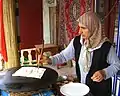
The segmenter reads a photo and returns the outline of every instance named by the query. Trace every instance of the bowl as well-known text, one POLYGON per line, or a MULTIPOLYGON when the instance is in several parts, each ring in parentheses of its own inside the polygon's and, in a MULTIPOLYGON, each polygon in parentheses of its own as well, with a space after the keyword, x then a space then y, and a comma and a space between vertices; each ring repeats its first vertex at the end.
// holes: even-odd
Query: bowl
POLYGON ((88 94, 90 89, 89 88, 86 84, 80 83, 70 83, 66 84, 62 86, 61 85, 60 91, 63 95, 68 96, 83 96, 87 94, 88 94))

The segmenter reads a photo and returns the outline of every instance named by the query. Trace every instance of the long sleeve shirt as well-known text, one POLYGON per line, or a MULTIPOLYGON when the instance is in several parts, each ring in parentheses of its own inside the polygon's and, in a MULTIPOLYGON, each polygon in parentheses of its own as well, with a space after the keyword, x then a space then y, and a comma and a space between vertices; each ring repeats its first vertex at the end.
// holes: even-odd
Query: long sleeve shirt
MULTIPOLYGON (((111 47, 107 57, 107 63, 111 65, 109 66, 108 67, 103 69, 104 71, 105 69, 106 77, 105 79, 107 79, 115 75, 118 71, 119 69, 120 71, 120 61, 115 51, 115 49, 112 45, 111 47)), ((68 46, 63 50, 59 53, 55 55, 51 58, 52 60, 53 65, 57 64, 61 64, 67 62, 67 61, 72 59, 75 58, 75 50, 73 44, 74 39, 72 39, 68 46)), ((83 69, 82 65, 80 63, 80 58, 79 56, 79 61, 78 61, 80 69, 82 70, 80 70, 81 72, 81 82, 84 83, 85 83, 85 79, 87 74, 88 74, 88 72, 84 72, 83 69)), ((83 47, 82 45, 80 54, 82 54, 82 50, 84 50, 84 45, 83 47)), ((91 61, 93 56, 93 51, 89 54, 91 54, 91 61)), ((101 46, 101 45, 97 47, 93 50, 100 48, 101 46)), ((92 62, 91 63, 92 65, 92 62)))

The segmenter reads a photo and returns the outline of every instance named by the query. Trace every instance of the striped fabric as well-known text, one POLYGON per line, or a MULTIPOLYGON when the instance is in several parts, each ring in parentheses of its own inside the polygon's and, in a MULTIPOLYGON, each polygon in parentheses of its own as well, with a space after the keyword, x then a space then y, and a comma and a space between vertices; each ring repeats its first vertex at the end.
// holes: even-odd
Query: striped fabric
MULTIPOLYGON (((116 96, 120 96, 120 70, 115 77, 114 75, 114 79, 113 84, 114 82, 113 86, 114 84, 113 88, 114 94, 116 96)), ((119 13, 118 20, 118 28, 117 41, 116 51, 119 58, 120 60, 120 0, 119 1, 119 6, 118 10, 119 8, 118 13, 119 13)))
MULTIPOLYGON (((116 50, 117 48, 117 54, 120 59, 120 10, 119 10, 119 14, 118 23, 118 30, 117 41, 117 45, 116 50)), ((120 0, 119 1, 119 9, 120 9, 120 0)))

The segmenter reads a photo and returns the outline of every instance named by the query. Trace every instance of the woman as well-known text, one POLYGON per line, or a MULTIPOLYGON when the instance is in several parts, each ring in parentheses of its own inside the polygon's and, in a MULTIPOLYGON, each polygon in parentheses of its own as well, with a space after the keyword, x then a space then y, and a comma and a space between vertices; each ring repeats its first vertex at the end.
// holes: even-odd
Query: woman
POLYGON ((75 58, 76 64, 76 73, 78 78, 81 83, 85 83, 86 84, 90 87, 90 91, 93 95, 94 96, 111 96, 112 82, 111 77, 115 75, 120 69, 120 62, 115 52, 115 50, 108 38, 107 38, 102 30, 101 22, 100 21, 96 14, 92 12, 89 12, 85 13, 81 16, 80 17, 78 21, 80 27, 79 36, 77 36, 73 39, 71 41, 67 47, 67 48, 60 52, 60 53, 53 56, 51 58, 49 62, 50 62, 54 65, 56 64, 60 64, 72 59, 75 58))

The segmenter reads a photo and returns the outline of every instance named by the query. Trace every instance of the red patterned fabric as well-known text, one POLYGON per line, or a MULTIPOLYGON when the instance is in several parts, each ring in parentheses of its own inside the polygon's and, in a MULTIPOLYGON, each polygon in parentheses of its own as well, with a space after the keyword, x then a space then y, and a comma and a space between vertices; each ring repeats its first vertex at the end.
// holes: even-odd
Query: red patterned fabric
POLYGON ((4 60, 7 61, 7 55, 5 41, 4 31, 3 22, 3 11, 2 7, 3 9, 2 0, 0 0, 0 53, 3 57, 4 60))
POLYGON ((92 9, 91 8, 92 3, 91 5, 92 0, 59 0, 59 17, 60 15, 59 20, 60 20, 59 23, 59 31, 58 35, 59 39, 58 41, 59 45, 63 45, 69 43, 69 41, 77 35, 78 35, 79 28, 77 20, 79 17, 81 15, 85 12, 92 9))
POLYGON ((66 27, 68 34, 68 36, 70 40, 75 37, 78 33, 79 29, 79 27, 76 20, 78 19, 80 15, 82 15, 85 11, 85 7, 86 5, 85 0, 64 0, 65 2, 65 13, 66 27))

